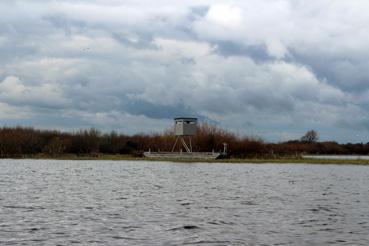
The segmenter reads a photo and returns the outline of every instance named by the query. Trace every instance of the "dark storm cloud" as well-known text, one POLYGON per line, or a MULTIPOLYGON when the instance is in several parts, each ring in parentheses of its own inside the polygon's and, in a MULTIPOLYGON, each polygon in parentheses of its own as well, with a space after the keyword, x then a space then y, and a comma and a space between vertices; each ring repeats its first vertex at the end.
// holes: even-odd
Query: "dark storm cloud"
POLYGON ((351 55, 333 55, 322 53, 299 54, 294 51, 292 60, 301 64, 304 64, 309 67, 313 70, 317 77, 327 80, 327 82, 333 85, 337 86, 341 88, 345 91, 352 92, 359 92, 369 89, 369 74, 366 72, 369 67, 369 59, 364 57, 364 59, 359 56, 351 55))
POLYGON ((66 35, 70 35, 71 34, 73 30, 71 29, 76 28, 80 29, 87 28, 87 23, 83 21, 80 21, 67 18, 65 15, 54 14, 56 15, 45 15, 42 19, 47 22, 50 23, 53 27, 61 30, 65 32, 66 35))
POLYGON ((190 7, 191 13, 195 16, 200 17, 204 17, 207 13, 209 9, 209 6, 192 6, 194 7, 190 7))
POLYGON ((126 105, 126 109, 130 114, 135 115, 144 115, 151 118, 158 119, 172 119, 176 117, 181 116, 191 115, 194 117, 198 116, 196 112, 192 110, 185 105, 158 105, 144 101, 140 100, 141 101, 136 101, 132 100, 128 102, 128 105, 126 105))
POLYGON ((142 34, 136 34, 134 38, 127 37, 127 35, 123 33, 118 33, 114 32, 116 33, 112 33, 112 37, 123 45, 132 47, 138 49, 147 49, 151 48, 152 49, 156 49, 158 48, 154 45, 153 44, 153 37, 152 35, 142 34))
POLYGON ((260 45, 249 45, 247 46, 230 41, 220 41, 216 43, 215 42, 216 48, 216 52, 217 52, 222 55, 227 56, 244 56, 252 58, 253 60, 262 62, 269 61, 273 60, 273 57, 269 56, 264 46, 260 45))

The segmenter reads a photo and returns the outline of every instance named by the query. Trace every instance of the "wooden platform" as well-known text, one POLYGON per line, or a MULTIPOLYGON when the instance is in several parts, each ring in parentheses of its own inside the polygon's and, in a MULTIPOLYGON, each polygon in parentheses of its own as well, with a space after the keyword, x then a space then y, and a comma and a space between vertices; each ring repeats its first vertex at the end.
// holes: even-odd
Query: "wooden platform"
POLYGON ((222 153, 216 152, 190 152, 192 153, 184 152, 144 152, 144 157, 163 159, 192 159, 207 160, 216 159, 220 157, 222 153))

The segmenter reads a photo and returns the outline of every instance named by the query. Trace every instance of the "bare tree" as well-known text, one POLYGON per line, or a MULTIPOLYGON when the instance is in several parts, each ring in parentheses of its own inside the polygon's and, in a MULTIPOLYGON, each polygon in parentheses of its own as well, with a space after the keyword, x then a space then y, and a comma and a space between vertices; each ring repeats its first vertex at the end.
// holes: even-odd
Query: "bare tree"
POLYGON ((52 156, 62 154, 65 150, 66 148, 65 141, 59 137, 53 137, 44 148, 44 152, 52 156))
POLYGON ((319 137, 318 138, 318 133, 314 130, 309 130, 302 138, 301 136, 301 141, 309 143, 313 143, 318 141, 319 137))

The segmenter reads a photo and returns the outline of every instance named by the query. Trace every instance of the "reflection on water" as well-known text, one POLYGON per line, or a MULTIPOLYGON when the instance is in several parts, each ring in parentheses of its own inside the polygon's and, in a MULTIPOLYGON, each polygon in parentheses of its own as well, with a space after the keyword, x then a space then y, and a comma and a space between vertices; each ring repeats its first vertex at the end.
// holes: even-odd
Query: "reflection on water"
POLYGON ((230 245, 367 245, 369 241, 369 168, 364 166, 305 165, 201 164, 161 163, 121 161, 117 162, 97 161, 0 160, 0 245, 69 245, 73 244, 112 245, 177 245, 181 244, 230 245))

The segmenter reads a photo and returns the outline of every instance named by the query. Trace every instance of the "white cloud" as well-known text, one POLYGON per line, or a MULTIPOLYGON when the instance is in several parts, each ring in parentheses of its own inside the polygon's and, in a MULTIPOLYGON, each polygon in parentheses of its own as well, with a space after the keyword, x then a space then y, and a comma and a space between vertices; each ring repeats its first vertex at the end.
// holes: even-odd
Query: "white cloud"
POLYGON ((193 58, 195 59, 200 57, 203 56, 209 55, 213 50, 213 48, 207 43, 203 43, 188 41, 175 40, 171 39, 166 39, 158 38, 154 40, 154 42, 161 50, 162 48, 163 53, 171 56, 171 59, 181 57, 193 58))
POLYGON ((0 120, 17 119, 24 119, 32 117, 32 115, 23 108, 15 107, 5 103, 0 102, 0 120))
POLYGON ((22 105, 51 108, 56 107, 63 107, 68 104, 68 100, 63 98, 61 90, 54 84, 44 83, 38 86, 28 86, 23 83, 18 77, 12 76, 7 76, 0 84, 0 100, 16 105, 22 105))
MULTIPOLYGON (((158 128, 164 126, 167 119, 152 119, 154 114, 169 118, 177 112, 185 112, 223 123, 227 127, 243 131, 251 124, 260 126, 260 130, 254 129, 255 133, 262 132, 277 136, 272 130, 278 129, 280 136, 292 136, 308 125, 338 132, 335 127, 362 129, 369 120, 366 107, 368 86, 369 52, 367 46, 369 17, 367 11, 369 4, 365 0, 343 1, 313 0, 308 2, 301 0, 255 0, 239 1, 181 0, 137 1, 103 0, 53 1, 31 1, 18 0, 0 2, 0 12, 4 24, 0 28, 0 119, 15 111, 29 116, 33 123, 43 119, 46 125, 62 127, 61 122, 71 128, 92 122, 107 129, 119 128, 120 122, 130 128, 129 133, 150 130, 150 124, 158 128), (344 118, 351 118, 353 124, 347 124, 344 118), (63 121, 56 120, 64 116, 68 118, 63 121), (50 113, 51 108, 58 113, 50 113), (295 129, 289 133, 291 126, 295 129)), ((340 139, 351 139, 347 134, 340 139)))
POLYGON ((210 7, 210 8, 206 16, 205 15, 205 20, 209 22, 214 25, 218 25, 225 29, 238 29, 241 27, 242 21, 242 17, 243 13, 242 9, 238 7, 235 5, 219 5, 215 4, 210 7))

